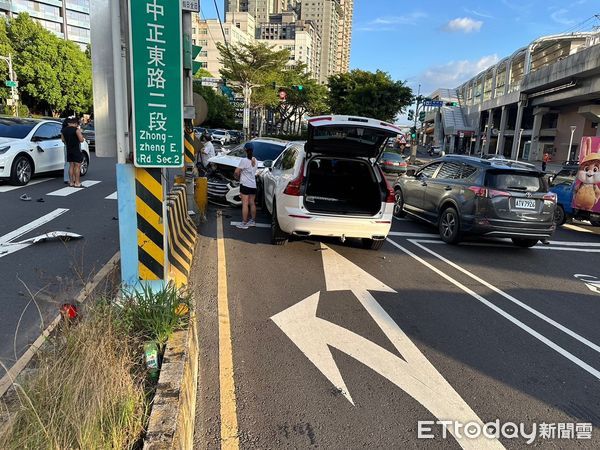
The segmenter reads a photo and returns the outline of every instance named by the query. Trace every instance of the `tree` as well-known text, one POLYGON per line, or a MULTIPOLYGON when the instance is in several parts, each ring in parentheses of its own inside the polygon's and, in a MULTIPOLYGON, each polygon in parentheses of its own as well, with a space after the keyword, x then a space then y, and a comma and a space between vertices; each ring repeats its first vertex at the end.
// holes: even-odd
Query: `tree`
MULTIPOLYGON (((225 45, 217 42, 217 47, 220 53, 219 60, 223 66, 220 72, 222 77, 236 86, 243 96, 246 109, 252 107, 252 89, 265 85, 273 74, 283 71, 290 55, 289 50, 275 50, 263 43, 252 43, 236 45, 225 45)), ((249 132, 249 124, 245 123, 245 133, 249 132)))
POLYGON ((356 115, 376 118, 385 121, 392 122, 399 113, 412 102, 412 90, 400 81, 394 81, 388 73, 378 70, 375 73, 356 69, 348 73, 338 74, 329 77, 329 106, 334 114, 356 115))
MULTIPOLYGON (((14 50, 9 39, 7 35, 6 28, 6 21, 0 19, 0 55, 6 57, 10 55, 14 56, 14 50)), ((2 82, 0 90, 0 98, 10 98, 11 92, 11 88, 4 86, 3 80, 10 80, 7 62, 0 61, 0 82, 2 82)))
POLYGON ((62 40, 33 20, 25 13, 20 13, 17 17, 9 20, 6 29, 6 35, 14 51, 13 57, 15 69, 19 82, 19 89, 23 102, 29 105, 32 110, 43 112, 49 111, 56 117, 66 110, 79 114, 90 111, 92 104, 92 86, 91 61, 81 49, 73 42, 62 40))
POLYGON ((229 129, 236 128, 235 117, 235 108, 231 104, 226 97, 218 93, 210 87, 202 86, 196 83, 194 85, 194 91, 202 96, 207 103, 208 111, 207 118, 204 123, 214 128, 224 128, 229 129))
POLYGON ((208 70, 204 68, 200 68, 194 75, 194 79, 195 78, 199 79, 204 77, 208 77, 212 78, 213 76, 208 70))

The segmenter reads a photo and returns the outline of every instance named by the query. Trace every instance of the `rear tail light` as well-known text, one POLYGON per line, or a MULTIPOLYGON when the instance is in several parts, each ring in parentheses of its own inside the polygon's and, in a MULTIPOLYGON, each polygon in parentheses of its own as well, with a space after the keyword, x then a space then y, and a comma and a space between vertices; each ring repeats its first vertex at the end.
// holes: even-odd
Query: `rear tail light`
POLYGON ((468 189, 473 192, 474 192, 477 197, 487 198, 504 197, 511 197, 511 193, 499 190, 489 189, 479 186, 470 186, 468 189))
POLYGON ((383 164, 386 165, 393 165, 393 162, 389 161, 384 161, 383 164))
POLYGON ((557 197, 555 193, 546 193, 543 197, 544 201, 547 201, 555 203, 557 202, 557 197))
POLYGON ((405 162, 400 162, 399 165, 401 167, 407 167, 407 163, 405 162))
POLYGON ((394 191, 390 185, 381 168, 379 168, 379 170, 383 180, 385 181, 387 192, 385 203, 395 203, 396 200, 394 191))
POLYGON ((313 118, 308 120, 308 123, 312 123, 320 121, 329 121, 333 120, 333 117, 326 116, 328 117, 319 117, 313 118))
POLYGON ((302 163, 299 174, 297 177, 289 182, 284 191, 284 194, 292 196, 301 196, 301 187, 304 177, 304 163, 302 163))

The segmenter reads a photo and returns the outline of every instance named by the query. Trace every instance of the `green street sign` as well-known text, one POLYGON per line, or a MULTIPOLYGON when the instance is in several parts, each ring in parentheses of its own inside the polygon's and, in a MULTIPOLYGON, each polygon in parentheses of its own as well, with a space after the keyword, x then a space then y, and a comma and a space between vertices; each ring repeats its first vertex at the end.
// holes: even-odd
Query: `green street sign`
POLYGON ((200 53, 203 47, 202 46, 192 45, 191 52, 191 53, 192 60, 196 60, 195 59, 200 53))
POLYGON ((7 80, 6 82, 5 80, 5 85, 8 87, 16 87, 18 86, 18 82, 14 81, 7 80))
POLYGON ((129 12, 131 60, 131 77, 133 104, 133 128, 134 163, 136 167, 183 167, 183 92, 182 15, 181 8, 175 7, 167 0, 129 0, 129 12))

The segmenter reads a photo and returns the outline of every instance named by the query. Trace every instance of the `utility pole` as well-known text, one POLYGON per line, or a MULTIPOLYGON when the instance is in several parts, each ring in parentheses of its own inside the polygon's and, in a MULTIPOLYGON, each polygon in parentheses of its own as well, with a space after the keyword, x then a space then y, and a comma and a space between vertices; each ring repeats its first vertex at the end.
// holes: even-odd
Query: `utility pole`
POLYGON ((8 66, 9 76, 9 80, 6 84, 11 88, 11 104, 13 112, 13 116, 19 117, 18 98, 18 93, 17 89, 18 83, 16 77, 16 75, 13 70, 12 55, 9 53, 8 57, 0 56, 0 58, 6 62, 8 66))
MULTIPOLYGON (((416 99, 416 106, 415 110, 413 130, 416 132, 417 120, 419 112, 419 109, 421 101, 421 97, 420 93, 421 83, 418 86, 418 93, 416 99)), ((418 136, 415 136, 415 139, 412 144, 411 149, 411 155, 410 159, 413 164, 416 159, 418 144, 418 136)))

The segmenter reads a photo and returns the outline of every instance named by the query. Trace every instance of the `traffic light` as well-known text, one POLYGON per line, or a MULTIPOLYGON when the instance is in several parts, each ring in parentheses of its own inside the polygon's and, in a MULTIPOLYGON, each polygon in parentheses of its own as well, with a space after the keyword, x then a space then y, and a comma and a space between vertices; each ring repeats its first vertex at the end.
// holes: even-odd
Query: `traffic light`
POLYGON ((423 122, 425 121, 425 117, 426 113, 425 111, 421 111, 419 114, 419 121, 423 122))
POLYGON ((191 55, 192 63, 192 75, 196 74, 200 69, 201 67, 201 62, 195 61, 195 59, 200 53, 203 47, 195 45, 192 45, 191 55))
POLYGON ((413 110, 409 110, 408 113, 408 120, 410 121, 414 120, 414 112, 413 110))
POLYGON ((300 92, 303 91, 303 85, 293 85, 291 86, 292 90, 295 90, 300 92))
POLYGON ((417 136, 416 131, 416 127, 412 126, 410 130, 411 134, 411 139, 415 140, 417 136))
POLYGON ((447 102, 446 101, 445 106, 450 106, 455 107, 459 106, 459 103, 457 102, 447 102))

